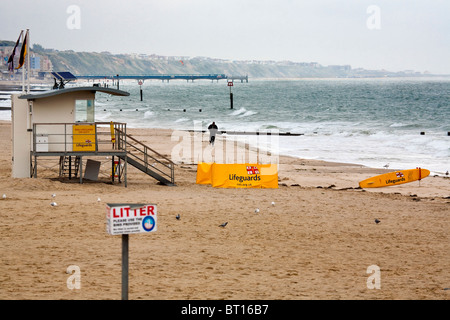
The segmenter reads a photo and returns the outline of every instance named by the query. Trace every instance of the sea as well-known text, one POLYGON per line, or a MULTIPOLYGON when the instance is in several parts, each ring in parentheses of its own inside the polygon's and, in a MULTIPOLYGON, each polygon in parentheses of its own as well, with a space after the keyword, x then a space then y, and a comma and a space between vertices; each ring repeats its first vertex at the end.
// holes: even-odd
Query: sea
MULTIPOLYGON (((248 83, 236 79, 230 87, 225 80, 198 80, 194 81, 178 80, 167 81, 147 80, 140 86, 136 81, 124 81, 119 83, 119 88, 130 93, 127 97, 112 96, 104 93, 97 93, 95 105, 96 111, 96 121, 109 121, 126 122, 128 128, 161 128, 177 130, 207 130, 207 126, 214 121, 222 131, 290 133, 292 135, 279 135, 276 146, 265 146, 273 152, 300 158, 355 164, 374 168, 409 169, 419 167, 428 169, 435 175, 443 175, 450 170, 450 78, 431 78, 324 79, 285 79, 269 80, 249 79, 248 83), (231 105, 230 92, 233 96, 233 109, 231 105)), ((0 106, 11 106, 6 93, 0 93, 0 106)), ((11 120, 11 111, 0 109, 0 120, 11 120)), ((235 139, 246 139, 251 144, 253 138, 235 135, 235 139)), ((117 89, 117 84, 103 83, 117 89)))

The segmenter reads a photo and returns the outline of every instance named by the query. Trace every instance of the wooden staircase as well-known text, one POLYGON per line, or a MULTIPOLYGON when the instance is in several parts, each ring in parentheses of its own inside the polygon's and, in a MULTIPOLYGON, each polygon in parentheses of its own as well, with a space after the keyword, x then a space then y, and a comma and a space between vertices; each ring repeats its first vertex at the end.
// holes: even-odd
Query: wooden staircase
POLYGON ((82 159, 78 156, 60 156, 59 165, 59 176, 62 177, 68 176, 70 180, 73 176, 75 179, 78 175, 80 164, 80 159, 82 159))
MULTIPOLYGON (((127 151, 127 156, 119 156, 122 160, 126 160, 128 164, 130 164, 144 173, 159 181, 159 183, 168 186, 175 186, 174 175, 174 168, 175 164, 170 160, 131 136, 126 134, 126 139, 119 141, 123 148, 124 143, 127 151)), ((125 135, 121 135, 119 136, 124 137, 125 135)))

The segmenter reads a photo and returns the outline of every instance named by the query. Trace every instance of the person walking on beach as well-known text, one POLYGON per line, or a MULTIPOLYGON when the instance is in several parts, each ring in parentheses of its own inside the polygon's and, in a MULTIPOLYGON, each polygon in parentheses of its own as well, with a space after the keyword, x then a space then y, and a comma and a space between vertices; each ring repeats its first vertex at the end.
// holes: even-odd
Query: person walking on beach
POLYGON ((215 138, 218 128, 214 121, 213 123, 208 126, 208 129, 210 133, 210 141, 209 141, 214 147, 215 138))

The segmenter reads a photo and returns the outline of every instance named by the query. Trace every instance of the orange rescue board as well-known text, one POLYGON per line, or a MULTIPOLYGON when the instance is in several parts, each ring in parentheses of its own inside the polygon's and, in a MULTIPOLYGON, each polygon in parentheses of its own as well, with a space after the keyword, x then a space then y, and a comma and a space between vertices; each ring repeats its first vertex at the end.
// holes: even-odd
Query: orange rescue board
POLYGON ((407 183, 423 179, 430 175, 430 170, 419 168, 414 169, 402 170, 399 171, 391 172, 369 178, 358 183, 361 188, 374 188, 390 186, 407 183))

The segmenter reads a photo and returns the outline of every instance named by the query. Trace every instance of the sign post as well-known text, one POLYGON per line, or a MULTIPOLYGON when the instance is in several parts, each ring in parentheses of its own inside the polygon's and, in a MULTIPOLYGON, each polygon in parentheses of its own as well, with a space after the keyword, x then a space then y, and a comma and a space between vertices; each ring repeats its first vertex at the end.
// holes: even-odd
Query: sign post
POLYGON ((230 109, 233 109, 233 94, 231 88, 232 90, 233 85, 233 81, 228 81, 228 85, 230 88, 230 109))
POLYGON ((129 268, 128 268, 129 246, 129 235, 127 234, 122 234, 122 300, 128 300, 128 278, 129 271, 128 273, 129 268))
POLYGON ((157 230, 157 209, 156 205, 150 204, 107 204, 106 209, 106 226, 107 232, 111 235, 122 235, 122 300, 128 300, 128 287, 129 243, 129 234, 153 232, 157 230))
POLYGON ((139 80, 138 83, 140 87, 140 101, 143 101, 143 93, 142 88, 143 80, 139 80))

